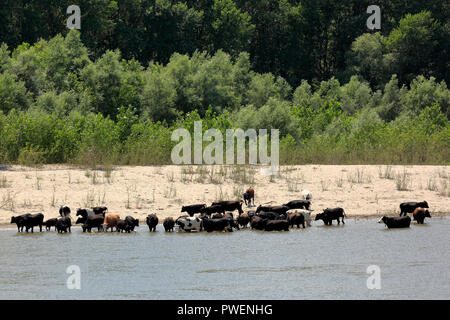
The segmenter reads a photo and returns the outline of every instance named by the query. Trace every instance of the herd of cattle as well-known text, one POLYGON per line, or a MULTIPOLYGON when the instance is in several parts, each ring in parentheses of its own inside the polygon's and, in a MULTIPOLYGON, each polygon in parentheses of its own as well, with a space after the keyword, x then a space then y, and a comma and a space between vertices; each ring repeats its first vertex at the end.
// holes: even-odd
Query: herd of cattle
MULTIPOLYGON (((309 191, 304 190, 302 194, 303 200, 293 200, 283 205, 269 206, 260 205, 254 210, 243 211, 242 207, 243 201, 248 206, 254 203, 254 188, 249 188, 243 195, 243 200, 223 201, 213 202, 210 207, 205 204, 197 204, 182 206, 181 211, 187 213, 175 219, 171 217, 165 218, 162 224, 166 232, 174 231, 176 225, 179 231, 194 232, 232 231, 249 226, 253 229, 265 231, 287 231, 294 226, 305 228, 311 226, 311 202, 312 196, 309 191), (233 215, 237 209, 238 216, 233 215)), ((139 220, 129 216, 122 220, 118 214, 107 214, 107 207, 96 207, 89 209, 77 209, 75 224, 81 224, 82 232, 90 232, 95 228, 99 231, 103 231, 132 232, 139 224, 139 220)), ((11 222, 16 224, 19 232, 31 230, 33 232, 34 227, 39 227, 41 233, 43 225, 48 232, 53 226, 58 233, 71 232, 72 223, 71 212, 69 206, 62 206, 59 210, 60 217, 49 219, 45 221, 42 213, 33 214, 29 213, 11 218, 11 222)), ((410 226, 411 218, 406 214, 411 213, 418 224, 423 224, 426 217, 430 217, 428 202, 422 202, 408 202, 400 204, 400 217, 382 217, 379 222, 385 223, 388 228, 402 228, 410 226)), ((343 208, 328 208, 315 215, 315 221, 322 220, 325 225, 332 225, 333 220, 345 224, 343 217, 347 217, 343 208)), ((159 220, 156 214, 149 214, 146 218, 146 223, 152 232, 156 231, 159 220)))

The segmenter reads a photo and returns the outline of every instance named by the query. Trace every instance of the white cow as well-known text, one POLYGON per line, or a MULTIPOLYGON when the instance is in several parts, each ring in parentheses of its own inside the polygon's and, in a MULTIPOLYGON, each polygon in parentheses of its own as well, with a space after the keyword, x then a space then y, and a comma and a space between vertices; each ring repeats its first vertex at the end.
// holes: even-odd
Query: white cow
POLYGON ((304 200, 311 200, 312 198, 312 193, 308 190, 302 190, 302 192, 301 193, 304 200))
POLYGON ((179 226, 179 230, 181 230, 187 232, 192 232, 190 231, 198 232, 202 230, 202 220, 197 217, 181 216, 174 222, 179 226))

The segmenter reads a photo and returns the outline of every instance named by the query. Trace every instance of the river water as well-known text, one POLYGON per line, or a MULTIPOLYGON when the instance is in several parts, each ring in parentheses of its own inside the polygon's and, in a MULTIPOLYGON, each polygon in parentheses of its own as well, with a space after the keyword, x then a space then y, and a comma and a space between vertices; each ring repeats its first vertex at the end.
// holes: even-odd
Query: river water
POLYGON ((147 226, 141 226, 133 234, 105 233, 83 233, 79 227, 74 227, 71 234, 58 234, 54 231, 30 234, 18 233, 15 228, 0 229, 0 299, 276 299, 450 299, 450 218, 431 218, 426 225, 412 224, 409 229, 388 230, 374 219, 347 220, 345 226, 324 226, 321 221, 313 224, 311 228, 271 233, 247 230, 242 230, 231 233, 165 233, 160 224, 156 233, 149 233, 147 226), (80 289, 68 289, 67 280, 73 280, 76 274, 66 273, 68 266, 77 265, 80 271, 80 289), (367 280, 376 277, 378 273, 367 273, 367 268, 372 265, 379 267, 379 280, 380 289, 368 289, 367 280))

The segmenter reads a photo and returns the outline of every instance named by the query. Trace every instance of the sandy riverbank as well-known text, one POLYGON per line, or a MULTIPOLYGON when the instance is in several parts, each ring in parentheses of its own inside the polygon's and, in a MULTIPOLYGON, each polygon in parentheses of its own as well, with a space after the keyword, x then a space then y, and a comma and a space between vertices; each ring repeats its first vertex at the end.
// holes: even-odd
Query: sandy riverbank
POLYGON ((283 166, 275 177, 263 175, 259 167, 209 166, 178 166, 140 167, 124 166, 95 170, 59 165, 50 165, 37 168, 17 166, 0 166, 0 225, 9 225, 11 216, 26 213, 43 212, 46 219, 58 216, 59 205, 66 204, 71 208, 74 216, 76 208, 80 208, 104 205, 109 208, 109 213, 117 213, 124 217, 130 215, 144 220, 147 214, 156 213, 161 220, 168 216, 179 217, 182 204, 207 203, 221 199, 235 199, 249 186, 255 187, 255 204, 280 204, 299 198, 302 189, 310 190, 313 194, 312 207, 314 214, 327 207, 343 207, 350 218, 359 217, 376 217, 384 215, 393 215, 399 212, 399 203, 407 201, 428 201, 432 216, 450 215, 450 166, 379 166, 375 165, 355 166, 344 165, 338 166, 321 165, 283 166))

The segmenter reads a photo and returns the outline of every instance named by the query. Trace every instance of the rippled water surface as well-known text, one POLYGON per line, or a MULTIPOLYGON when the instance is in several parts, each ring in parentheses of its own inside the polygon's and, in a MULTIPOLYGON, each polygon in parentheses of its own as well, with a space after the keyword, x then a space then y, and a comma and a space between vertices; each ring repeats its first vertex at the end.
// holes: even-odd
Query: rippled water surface
POLYGON ((450 299, 450 218, 432 218, 425 226, 413 225, 408 229, 388 230, 374 219, 347 220, 347 225, 326 227, 316 222, 311 228, 271 233, 243 230, 231 233, 171 233, 164 233, 160 224, 156 233, 149 233, 147 226, 140 226, 134 234, 102 233, 83 234, 79 227, 73 228, 72 234, 60 235, 52 231, 32 234, 18 234, 16 229, 0 229, 0 299, 412 299, 450 299), (65 272, 69 265, 78 265, 81 271, 81 290, 69 290, 65 284, 70 275, 65 272), (370 275, 366 272, 369 265, 378 265, 381 271, 381 290, 368 290, 366 283, 370 275))

